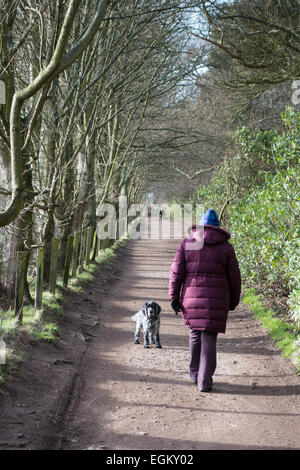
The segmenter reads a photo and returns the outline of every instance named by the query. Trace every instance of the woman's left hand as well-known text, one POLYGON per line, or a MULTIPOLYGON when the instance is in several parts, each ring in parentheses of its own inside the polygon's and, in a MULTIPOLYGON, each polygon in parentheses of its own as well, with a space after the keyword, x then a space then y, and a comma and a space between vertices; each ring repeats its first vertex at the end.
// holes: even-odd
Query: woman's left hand
POLYGON ((172 299, 171 302, 171 307, 174 311, 177 315, 178 313, 178 312, 182 310, 182 306, 179 300, 180 299, 172 299))

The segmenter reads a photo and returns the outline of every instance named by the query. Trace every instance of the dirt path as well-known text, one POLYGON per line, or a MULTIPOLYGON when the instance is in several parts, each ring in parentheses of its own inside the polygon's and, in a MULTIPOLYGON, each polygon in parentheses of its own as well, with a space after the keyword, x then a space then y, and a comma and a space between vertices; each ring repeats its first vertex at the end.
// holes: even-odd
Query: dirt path
MULTIPOLYGON (((118 280, 110 285, 111 276, 103 279, 100 274, 84 295, 72 297, 64 321, 62 339, 57 347, 43 346, 37 346, 30 366, 24 365, 21 376, 4 395, 5 411, 0 419, 0 445, 5 448, 116 449, 186 450, 201 449, 300 449, 300 378, 296 376, 295 369, 289 361, 282 358, 268 337, 245 307, 240 306, 230 317, 226 334, 218 337, 218 364, 215 376, 213 393, 200 393, 188 379, 188 332, 181 318, 170 310, 167 295, 169 269, 178 241, 137 240, 129 242, 118 257, 118 280), (133 344, 134 323, 129 318, 149 299, 157 301, 162 307, 161 330, 162 349, 145 350, 142 345, 133 344), (70 361, 53 364, 55 357, 70 361), (37 377, 43 359, 46 366, 37 377), (74 325, 74 308, 78 319, 74 325), (108 294, 103 297, 103 288, 108 294)), ((114 265, 110 274, 116 274, 114 265)))
POLYGON ((226 335, 220 335, 218 343, 218 366, 215 377, 215 392, 210 394, 200 393, 189 381, 187 372, 189 359, 188 342, 188 332, 181 319, 170 310, 167 295, 169 268, 178 242, 140 241, 130 243, 122 269, 121 279, 113 288, 100 309, 101 326, 99 330, 99 340, 95 341, 86 354, 78 397, 63 435, 72 441, 65 442, 64 448, 156 449, 299 448, 300 381, 290 363, 282 359, 265 334, 245 308, 241 307, 231 316, 226 335), (144 301, 152 298, 162 305, 161 336, 163 349, 145 350, 142 345, 133 344, 134 323, 130 322, 130 315, 141 307, 144 301))

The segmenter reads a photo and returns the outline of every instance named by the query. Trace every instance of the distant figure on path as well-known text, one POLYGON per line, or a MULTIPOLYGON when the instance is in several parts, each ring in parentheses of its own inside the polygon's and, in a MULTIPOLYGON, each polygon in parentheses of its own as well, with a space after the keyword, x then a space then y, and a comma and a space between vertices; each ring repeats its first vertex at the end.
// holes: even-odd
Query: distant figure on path
POLYGON ((190 369, 190 378, 198 387, 200 391, 211 392, 213 385, 213 377, 216 367, 216 345, 218 333, 225 333, 228 311, 236 308, 239 303, 241 288, 241 277, 238 263, 233 246, 229 243, 230 233, 220 227, 220 223, 216 212, 210 209, 204 215, 201 221, 201 226, 204 226, 204 240, 203 247, 195 250, 190 248, 189 244, 197 241, 201 235, 200 227, 195 225, 191 226, 190 233, 192 239, 186 238, 180 243, 170 270, 169 293, 172 308, 176 313, 180 312, 186 325, 190 329, 189 344, 191 356, 190 369))

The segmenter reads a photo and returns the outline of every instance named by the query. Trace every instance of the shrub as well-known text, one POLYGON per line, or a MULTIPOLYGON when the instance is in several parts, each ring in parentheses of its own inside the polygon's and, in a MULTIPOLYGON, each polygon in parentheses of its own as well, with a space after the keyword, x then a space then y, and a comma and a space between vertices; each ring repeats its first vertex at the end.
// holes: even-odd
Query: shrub
POLYGON ((286 297, 290 310, 290 316, 293 321, 300 322, 300 222, 300 113, 289 107, 282 116, 284 128, 281 132, 273 130, 265 131, 252 131, 245 127, 235 133, 234 137, 237 148, 237 152, 230 160, 226 160, 212 180, 210 186, 200 188, 196 197, 208 207, 212 207, 219 211, 227 205, 221 224, 231 231, 232 239, 240 264, 244 286, 258 288, 269 296, 286 297))

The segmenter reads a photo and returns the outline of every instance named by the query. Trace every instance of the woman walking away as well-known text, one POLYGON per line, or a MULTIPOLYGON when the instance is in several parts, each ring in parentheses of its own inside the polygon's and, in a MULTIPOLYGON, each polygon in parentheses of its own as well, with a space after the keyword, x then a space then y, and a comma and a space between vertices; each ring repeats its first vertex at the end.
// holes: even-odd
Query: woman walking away
POLYGON ((213 377, 216 367, 216 343, 218 333, 225 333, 228 311, 236 308, 240 301, 241 283, 240 270, 233 246, 229 243, 230 233, 221 228, 219 220, 215 211, 210 209, 204 215, 201 221, 201 227, 193 225, 190 230, 191 238, 185 238, 179 245, 170 271, 169 296, 172 308, 176 313, 180 311, 186 326, 190 328, 189 344, 191 356, 190 369, 190 379, 197 385, 200 391, 211 392, 213 385, 213 377), (203 246, 199 241, 202 236, 203 246))

